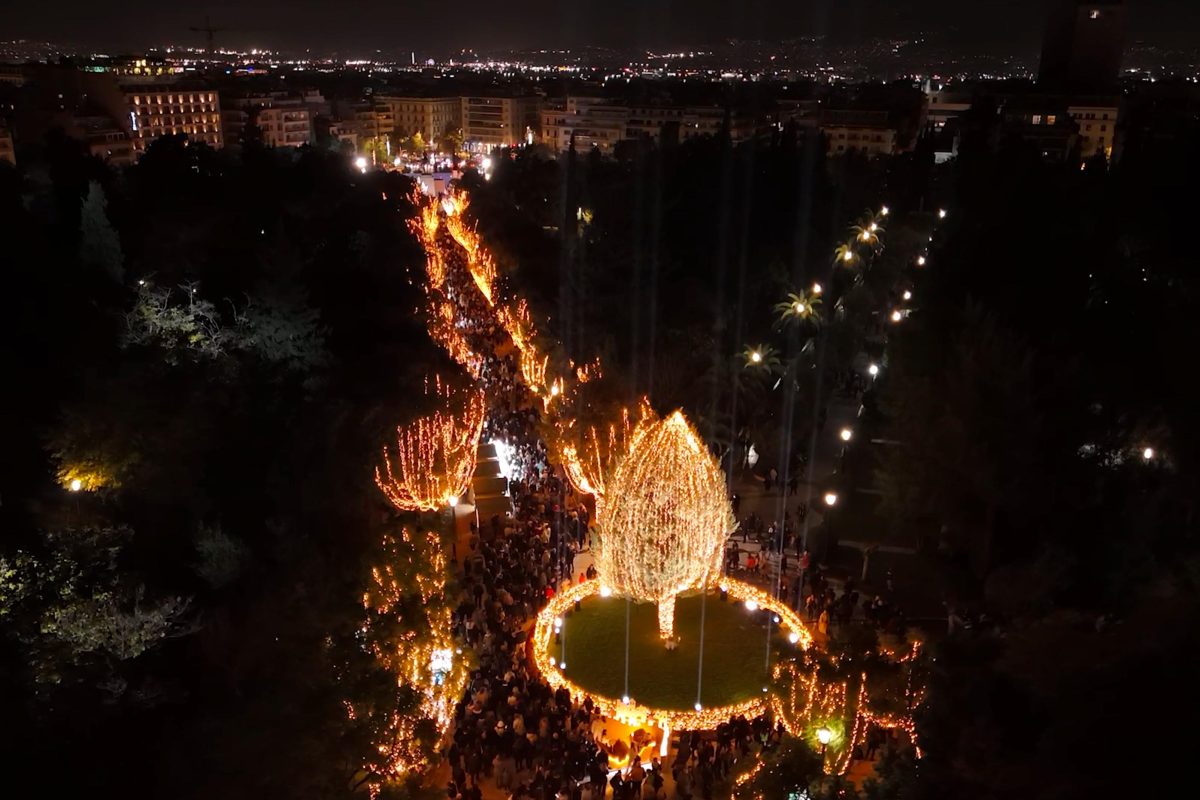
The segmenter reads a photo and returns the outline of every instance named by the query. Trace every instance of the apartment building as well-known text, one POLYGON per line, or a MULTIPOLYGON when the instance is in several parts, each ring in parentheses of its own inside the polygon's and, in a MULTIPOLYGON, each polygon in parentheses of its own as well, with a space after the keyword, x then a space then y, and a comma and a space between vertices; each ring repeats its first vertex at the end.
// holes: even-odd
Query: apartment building
POLYGON ((534 96, 514 97, 460 97, 462 128, 465 149, 472 152, 488 152, 496 148, 531 142, 539 135, 541 98, 534 96))
POLYGON ((1117 123, 1120 113, 1119 100, 1115 98, 1075 98, 1068 104, 1067 113, 1077 123, 1080 154, 1083 159, 1102 153, 1111 160, 1115 139, 1117 123))
POLYGON ((550 102, 541 111, 541 141, 557 152, 566 152, 570 147, 573 136, 577 152, 595 148, 606 155, 611 154, 617 142, 625 140, 630 109, 600 98, 570 96, 564 99, 550 102))
POLYGON ((16 164, 14 143, 11 133, 7 128, 0 124, 0 161, 5 161, 12 165, 16 164))
POLYGON ((744 141, 754 136, 761 126, 753 115, 739 111, 729 111, 717 106, 629 106, 602 98, 570 96, 547 104, 542 113, 542 141, 558 152, 567 151, 573 136, 577 151, 594 148, 609 155, 619 141, 643 139, 658 141, 682 142, 695 137, 717 135, 727 126, 730 137, 735 142, 744 141))
POLYGON ((264 144, 270 147, 298 147, 312 143, 312 122, 309 110, 298 103, 287 105, 276 105, 261 109, 258 113, 256 124, 262 132, 264 144))
POLYGON ((460 97, 412 97, 381 95, 375 97, 377 104, 389 106, 397 136, 410 137, 418 132, 427 144, 432 147, 441 138, 448 128, 462 128, 462 105, 460 97))
POLYGON ((86 143, 90 154, 103 160, 113 166, 126 166, 134 163, 137 155, 131 138, 127 131, 106 115, 70 116, 63 124, 64 131, 71 137, 86 143))
POLYGON ((156 84, 122 86, 122 91, 128 111, 129 133, 136 153, 140 155, 154 139, 164 135, 187 135, 191 141, 204 143, 214 148, 223 147, 224 141, 218 93, 210 88, 190 88, 165 86, 156 84))
POLYGON ((846 109, 842 110, 829 110, 822 113, 819 127, 826 140, 827 154, 834 155, 857 153, 873 157, 891 155, 897 151, 897 131, 886 111, 846 109))
POLYGON ((973 105, 973 98, 970 92, 961 90, 933 89, 927 84, 924 91, 925 95, 924 120, 926 125, 938 132, 950 122, 967 113, 973 105))
POLYGON ((227 97, 221 112, 224 136, 229 143, 236 143, 242 139, 245 128, 252 120, 261 133, 263 143, 270 147, 298 147, 313 142, 312 112, 305 97, 282 92, 271 92, 227 97))

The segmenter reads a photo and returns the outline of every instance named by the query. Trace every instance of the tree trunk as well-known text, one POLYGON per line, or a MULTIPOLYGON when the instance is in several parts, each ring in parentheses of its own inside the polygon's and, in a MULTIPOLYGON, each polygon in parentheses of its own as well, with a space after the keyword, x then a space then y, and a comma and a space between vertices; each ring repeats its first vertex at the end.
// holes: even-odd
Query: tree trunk
POLYGON ((660 637, 664 640, 674 638, 675 595, 660 600, 657 605, 660 637))

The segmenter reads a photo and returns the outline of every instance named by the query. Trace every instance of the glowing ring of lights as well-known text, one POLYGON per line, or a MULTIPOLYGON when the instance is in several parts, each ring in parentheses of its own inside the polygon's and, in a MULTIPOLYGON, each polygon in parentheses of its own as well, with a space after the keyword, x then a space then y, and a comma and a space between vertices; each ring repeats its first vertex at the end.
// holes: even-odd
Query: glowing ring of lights
MULTIPOLYGON (((549 653, 549 646, 555 631, 555 621, 568 613, 576 602, 601 593, 600 580, 590 580, 573 586, 555 596, 538 614, 531 643, 535 666, 552 689, 566 688, 574 697, 590 697, 602 714, 634 727, 648 724, 678 730, 709 730, 737 715, 756 716, 767 711, 770 706, 770 698, 763 696, 737 704, 691 711, 652 708, 638 704, 634 698, 627 704, 619 698, 608 698, 589 691, 569 680, 549 653)), ((732 578, 723 578, 719 584, 732 600, 755 603, 761 609, 771 612, 780 619, 778 625, 783 632, 797 635, 796 647, 807 649, 813 642, 812 635, 798 614, 785 604, 759 588, 732 578)))

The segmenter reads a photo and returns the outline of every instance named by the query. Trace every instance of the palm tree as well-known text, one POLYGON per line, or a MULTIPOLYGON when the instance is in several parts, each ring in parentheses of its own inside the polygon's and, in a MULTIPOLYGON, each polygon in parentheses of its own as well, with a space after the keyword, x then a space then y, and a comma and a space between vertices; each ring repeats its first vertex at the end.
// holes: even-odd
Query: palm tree
POLYGON ((837 247, 834 254, 834 264, 849 267, 853 266, 860 260, 855 241, 852 240, 837 247))
POLYGON ((877 249, 881 244, 881 236, 884 232, 881 222, 881 218, 868 208, 851 229, 854 240, 877 249))
POLYGON ((744 364, 744 368, 749 369, 759 370, 767 374, 773 373, 780 368, 781 364, 777 351, 771 345, 760 344, 758 345, 748 345, 741 354, 744 364))
POLYGON ((787 300, 776 303, 775 308, 778 315, 778 321, 781 326, 792 321, 809 321, 818 326, 821 322, 820 309, 822 302, 821 297, 814 293, 806 293, 802 291, 798 293, 788 293, 787 300))

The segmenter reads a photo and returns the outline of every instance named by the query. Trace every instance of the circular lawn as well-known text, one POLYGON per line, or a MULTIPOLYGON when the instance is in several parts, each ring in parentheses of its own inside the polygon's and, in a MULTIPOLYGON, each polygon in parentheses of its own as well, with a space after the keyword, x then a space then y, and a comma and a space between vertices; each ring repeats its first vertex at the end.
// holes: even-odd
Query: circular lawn
MULTIPOLYGON (((635 702, 651 708, 692 711, 696 701, 700 646, 701 594, 681 596, 676 602, 675 629, 679 647, 669 652, 658 635, 656 605, 648 603, 629 603, 629 695, 635 702)), ((738 704, 760 695, 769 682, 765 669, 768 611, 750 612, 741 602, 721 601, 715 591, 706 598, 700 701, 705 708, 738 704)), ((623 598, 594 595, 583 600, 581 610, 565 616, 562 643, 549 640, 549 653, 555 661, 567 663, 563 675, 589 693, 619 700, 625 693, 625 630, 627 601, 623 598)), ((790 655, 797 649, 771 625, 772 665, 784 654, 790 655)))

